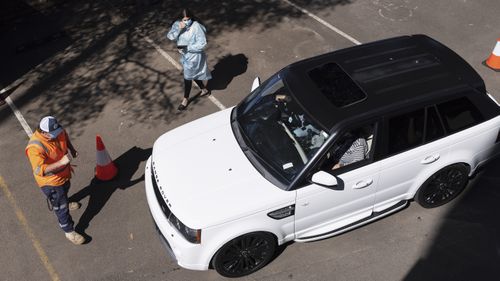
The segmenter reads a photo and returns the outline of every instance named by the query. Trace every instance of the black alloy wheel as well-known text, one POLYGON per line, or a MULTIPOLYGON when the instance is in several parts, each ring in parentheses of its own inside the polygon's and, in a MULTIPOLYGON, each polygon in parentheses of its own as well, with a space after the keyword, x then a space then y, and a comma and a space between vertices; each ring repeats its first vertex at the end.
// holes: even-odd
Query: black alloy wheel
POLYGON ((224 245, 214 256, 212 265, 219 274, 226 277, 241 277, 252 273, 263 267, 273 258, 276 248, 276 240, 272 234, 261 232, 254 232, 235 238, 224 245))
POLYGON ((462 164, 455 164, 446 167, 433 174, 419 189, 415 196, 415 200, 424 208, 432 208, 440 206, 449 202, 459 195, 460 193, 465 187, 468 181, 468 168, 462 164))

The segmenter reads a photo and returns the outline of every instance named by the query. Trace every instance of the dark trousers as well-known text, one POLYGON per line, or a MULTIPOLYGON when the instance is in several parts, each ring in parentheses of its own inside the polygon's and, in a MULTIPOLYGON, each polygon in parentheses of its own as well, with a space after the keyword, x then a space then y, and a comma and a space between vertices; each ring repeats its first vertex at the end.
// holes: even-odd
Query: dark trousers
MULTIPOLYGON (((184 98, 188 99, 191 91, 192 83, 193 80, 188 80, 184 79, 184 98)), ((194 80, 196 84, 201 88, 199 89, 205 89, 205 86, 204 86, 202 81, 200 80, 194 80)))
POLYGON ((66 232, 72 232, 74 229, 74 223, 69 212, 68 203, 68 199, 67 195, 70 187, 70 181, 67 181, 64 185, 60 186, 44 186, 41 188, 43 192, 51 204, 54 212, 56 214, 60 227, 66 232))

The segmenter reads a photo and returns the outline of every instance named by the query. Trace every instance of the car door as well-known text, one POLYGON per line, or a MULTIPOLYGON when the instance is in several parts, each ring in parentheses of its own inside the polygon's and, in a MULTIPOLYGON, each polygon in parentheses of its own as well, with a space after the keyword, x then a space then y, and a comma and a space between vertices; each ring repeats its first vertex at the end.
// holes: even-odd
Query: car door
POLYGON ((375 199, 374 211, 379 212, 413 196, 414 190, 412 188, 416 182, 422 180, 419 176, 424 175, 428 176, 441 167, 447 156, 450 144, 443 139, 445 132, 440 119, 434 106, 413 110, 389 116, 384 124, 385 128, 384 131, 385 138, 384 142, 386 155, 385 159, 380 160, 380 180, 375 199))
POLYGON ((297 190, 296 195, 295 224, 296 241, 309 241, 332 236, 342 228, 370 216, 372 212, 376 188, 379 178, 379 164, 372 161, 374 147, 373 136, 376 126, 375 122, 368 125, 372 133, 366 138, 368 149, 365 159, 359 160, 334 170, 331 169, 339 160, 334 155, 341 145, 341 138, 333 144, 329 152, 325 155, 315 171, 322 170, 336 176, 338 184, 332 187, 327 187, 312 183, 297 190))

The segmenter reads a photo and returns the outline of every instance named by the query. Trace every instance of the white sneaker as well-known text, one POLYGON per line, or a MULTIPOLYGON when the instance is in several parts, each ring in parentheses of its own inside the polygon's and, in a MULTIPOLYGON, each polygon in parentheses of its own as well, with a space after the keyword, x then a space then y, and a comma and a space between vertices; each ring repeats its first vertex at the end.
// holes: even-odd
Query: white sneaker
POLYGON ((69 202, 68 207, 70 211, 73 211, 79 209, 81 206, 82 205, 78 202, 69 202))
POLYGON ((72 242, 72 243, 76 245, 80 245, 84 243, 85 242, 85 238, 81 235, 74 231, 67 233, 65 233, 66 238, 72 242))

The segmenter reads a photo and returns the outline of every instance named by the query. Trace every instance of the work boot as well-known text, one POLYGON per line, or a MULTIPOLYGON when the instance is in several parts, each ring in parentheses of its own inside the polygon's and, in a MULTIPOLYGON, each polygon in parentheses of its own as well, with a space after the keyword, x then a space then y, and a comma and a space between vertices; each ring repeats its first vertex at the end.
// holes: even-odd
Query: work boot
POLYGON ((79 209, 81 207, 81 203, 77 202, 69 202, 68 207, 70 211, 73 211, 79 209))
POLYGON ((85 242, 85 238, 81 235, 74 231, 66 233, 65 234, 66 238, 72 242, 72 243, 76 245, 80 245, 84 243, 85 242))

